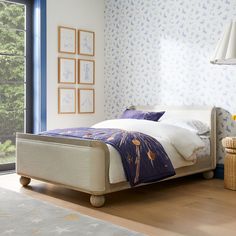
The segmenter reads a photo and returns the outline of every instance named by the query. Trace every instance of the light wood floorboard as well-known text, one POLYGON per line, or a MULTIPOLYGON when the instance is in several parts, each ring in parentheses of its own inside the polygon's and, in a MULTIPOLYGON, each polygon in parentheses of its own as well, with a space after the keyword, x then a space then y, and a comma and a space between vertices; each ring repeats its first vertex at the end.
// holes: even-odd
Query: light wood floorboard
POLYGON ((198 176, 181 178, 176 180, 172 180, 151 185, 110 194, 107 195, 106 204, 103 208, 96 209, 90 206, 89 200, 89 196, 86 194, 45 183, 34 180, 31 182, 30 186, 23 189, 19 183, 19 178, 16 174, 0 175, 0 187, 6 188, 42 200, 94 217, 111 222, 148 235, 163 236, 169 235, 204 236, 217 235, 230 236, 236 235, 236 191, 226 190, 223 186, 223 181, 218 179, 209 180, 205 180, 198 176))

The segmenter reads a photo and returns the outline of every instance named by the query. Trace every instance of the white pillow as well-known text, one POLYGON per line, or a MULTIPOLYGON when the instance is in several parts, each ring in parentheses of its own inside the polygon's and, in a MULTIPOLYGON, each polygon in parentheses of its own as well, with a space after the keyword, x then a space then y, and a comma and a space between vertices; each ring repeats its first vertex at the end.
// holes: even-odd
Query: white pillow
POLYGON ((199 135, 205 135, 210 132, 210 130, 209 126, 205 123, 201 121, 192 119, 193 120, 188 119, 184 120, 181 120, 168 118, 160 121, 160 122, 168 124, 170 124, 183 128, 187 129, 199 135))

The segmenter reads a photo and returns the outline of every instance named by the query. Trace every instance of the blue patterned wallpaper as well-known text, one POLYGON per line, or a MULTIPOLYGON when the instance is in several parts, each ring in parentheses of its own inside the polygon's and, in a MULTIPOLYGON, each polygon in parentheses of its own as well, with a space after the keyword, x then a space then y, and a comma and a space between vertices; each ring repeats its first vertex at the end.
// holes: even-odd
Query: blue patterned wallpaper
POLYGON ((236 136, 236 122, 232 120, 231 114, 227 111, 221 108, 217 108, 217 141, 216 139, 217 145, 216 144, 217 150, 217 163, 221 164, 225 163, 224 162, 225 151, 222 145, 222 140, 224 137, 231 136, 236 136))
POLYGON ((176 105, 216 105, 236 113, 236 101, 235 97, 236 85, 236 66, 222 66, 209 64, 209 59, 226 24, 231 20, 236 18, 236 0, 131 0, 105 0, 105 110, 107 118, 117 117, 126 107, 132 104, 151 105, 157 104, 176 105))

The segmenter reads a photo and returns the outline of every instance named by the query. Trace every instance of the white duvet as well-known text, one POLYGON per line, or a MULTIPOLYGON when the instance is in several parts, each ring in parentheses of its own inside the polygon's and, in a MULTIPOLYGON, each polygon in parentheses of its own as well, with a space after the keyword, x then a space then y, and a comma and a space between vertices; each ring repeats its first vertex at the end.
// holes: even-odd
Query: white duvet
MULTIPOLYGON (((201 139, 196 133, 186 129, 169 124, 158 122, 151 121, 147 120, 127 119, 115 119, 113 120, 108 120, 95 124, 92 128, 114 128, 123 129, 129 131, 134 131, 141 132, 148 135, 153 137, 161 143, 169 157, 175 169, 177 168, 194 164, 196 161, 196 154, 197 150, 204 148, 205 144, 201 139)), ((110 153, 110 164, 109 175, 110 183, 116 183, 126 181, 125 173, 124 172, 120 155, 116 149, 110 145, 107 145, 109 149, 110 153)))

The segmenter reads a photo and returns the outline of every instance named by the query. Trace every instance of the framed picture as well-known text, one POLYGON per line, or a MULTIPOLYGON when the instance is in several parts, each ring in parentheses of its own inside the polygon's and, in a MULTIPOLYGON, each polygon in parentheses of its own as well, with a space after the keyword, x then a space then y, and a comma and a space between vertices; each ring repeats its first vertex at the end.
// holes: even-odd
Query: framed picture
POLYGON ((60 53, 64 53, 75 54, 76 52, 76 30, 75 28, 71 28, 62 26, 59 26, 58 29, 58 50, 60 53))
POLYGON ((94 89, 86 88, 84 89, 78 89, 78 113, 85 113, 83 114, 94 113, 95 111, 95 93, 94 89))
POLYGON ((59 57, 58 60, 58 83, 67 84, 75 84, 76 82, 76 59, 70 58, 59 57))
POLYGON ((95 54, 95 33, 91 31, 82 30, 78 30, 78 54, 83 55, 90 56, 94 56, 95 54))
POLYGON ((78 59, 78 83, 81 84, 93 85, 95 82, 95 61, 93 60, 86 60, 78 59))
POLYGON ((74 88, 64 88, 60 87, 62 88, 58 88, 58 113, 61 114, 75 114, 76 112, 76 89, 74 88))

